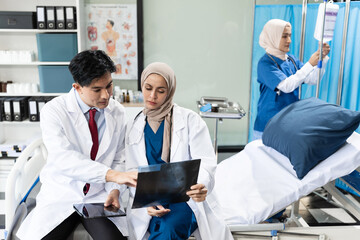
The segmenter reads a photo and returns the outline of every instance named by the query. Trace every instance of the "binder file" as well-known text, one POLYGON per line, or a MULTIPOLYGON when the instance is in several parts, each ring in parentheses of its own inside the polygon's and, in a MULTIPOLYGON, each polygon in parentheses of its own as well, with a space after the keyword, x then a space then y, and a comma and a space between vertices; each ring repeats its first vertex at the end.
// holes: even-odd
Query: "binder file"
POLYGON ((66 29, 76 29, 76 15, 75 8, 73 7, 65 7, 66 23, 66 29))
POLYGON ((55 29, 55 8, 53 7, 48 7, 47 5, 46 10, 47 26, 48 29, 55 29))
POLYGON ((19 100, 15 99, 14 99, 12 103, 13 105, 13 120, 16 121, 21 121, 20 119, 22 114, 20 104, 21 104, 19 100))
POLYGON ((46 20, 45 7, 41 6, 37 6, 37 28, 40 29, 46 29, 46 20))
POLYGON ((0 97, 0 122, 5 120, 4 103, 4 99, 6 98, 0 97))
POLYGON ((56 8, 56 28, 59 29, 65 29, 65 16, 64 7, 58 6, 56 8))
POLYGON ((13 103, 13 120, 16 121, 22 121, 28 118, 28 97, 15 97, 17 98, 13 98, 12 105, 13 103))
POLYGON ((37 101, 38 107, 38 111, 39 119, 40 121, 40 114, 41 110, 46 103, 46 99, 42 97, 38 99, 37 101))
POLYGON ((13 121, 13 109, 12 98, 6 98, 4 101, 4 107, 5 119, 3 120, 8 121, 13 121))
POLYGON ((37 99, 39 99, 35 97, 31 97, 28 102, 29 106, 29 121, 34 122, 39 121, 39 117, 38 104, 37 99))

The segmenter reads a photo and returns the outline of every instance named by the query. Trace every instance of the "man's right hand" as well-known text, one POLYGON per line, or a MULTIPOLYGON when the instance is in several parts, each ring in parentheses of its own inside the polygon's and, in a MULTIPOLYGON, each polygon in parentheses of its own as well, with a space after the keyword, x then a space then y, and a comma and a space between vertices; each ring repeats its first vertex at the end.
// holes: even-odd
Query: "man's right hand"
POLYGON ((137 178, 138 172, 120 172, 115 170, 109 169, 106 175, 106 181, 109 182, 114 182, 118 184, 124 184, 131 187, 136 187, 137 182, 137 178))

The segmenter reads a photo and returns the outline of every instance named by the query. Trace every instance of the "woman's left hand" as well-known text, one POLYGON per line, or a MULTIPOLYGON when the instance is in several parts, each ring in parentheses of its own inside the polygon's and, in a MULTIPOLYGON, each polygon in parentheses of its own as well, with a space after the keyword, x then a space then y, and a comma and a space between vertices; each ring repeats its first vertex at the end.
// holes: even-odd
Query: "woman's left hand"
POLYGON ((191 186, 190 190, 186 193, 189 197, 190 197, 196 202, 201 202, 205 200, 207 195, 207 190, 204 184, 198 184, 191 186))
POLYGON ((158 205, 156 206, 148 207, 147 209, 148 215, 152 216, 153 217, 161 217, 169 213, 172 210, 164 208, 162 205, 158 205))

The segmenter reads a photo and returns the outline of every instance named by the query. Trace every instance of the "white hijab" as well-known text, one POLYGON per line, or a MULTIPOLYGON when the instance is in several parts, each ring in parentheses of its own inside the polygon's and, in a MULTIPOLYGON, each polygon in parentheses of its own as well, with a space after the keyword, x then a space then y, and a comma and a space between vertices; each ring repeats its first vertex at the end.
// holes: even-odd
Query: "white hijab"
POLYGON ((283 20, 277 19, 272 19, 267 22, 264 26, 259 38, 259 43, 261 47, 265 49, 266 52, 274 56, 283 60, 286 60, 287 55, 286 52, 280 51, 279 48, 281 38, 284 30, 286 26, 292 27, 290 23, 283 20))

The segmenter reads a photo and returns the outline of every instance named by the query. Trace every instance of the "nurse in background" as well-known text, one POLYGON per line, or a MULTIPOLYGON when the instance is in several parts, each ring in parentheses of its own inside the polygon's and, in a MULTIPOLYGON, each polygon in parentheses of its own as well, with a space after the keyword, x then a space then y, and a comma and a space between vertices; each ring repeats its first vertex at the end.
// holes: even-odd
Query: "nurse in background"
POLYGON ((159 239, 164 240, 187 239, 195 230, 196 239, 217 240, 233 239, 229 230, 221 219, 214 212, 217 208, 216 200, 210 193, 214 185, 214 172, 217 164, 208 129, 205 123, 198 114, 190 110, 180 107, 173 103, 173 98, 176 86, 175 72, 165 63, 155 62, 146 67, 141 76, 141 86, 144 97, 145 108, 128 126, 126 138, 126 170, 135 170, 140 166, 182 161, 194 159, 201 159, 198 183, 192 186, 186 194, 191 198, 188 202, 149 207, 150 208, 131 209, 134 196, 135 189, 131 187, 129 204, 127 213, 129 228, 129 239, 159 239))
MULTIPOLYGON (((312 54, 308 62, 304 64, 297 59, 294 55, 287 54, 290 50, 292 28, 290 23, 279 19, 272 19, 266 23, 259 37, 259 45, 267 51, 259 61, 257 70, 258 76, 257 80, 260 84, 260 97, 258 102, 257 115, 254 127, 254 139, 261 139, 265 127, 267 123, 271 118, 285 107, 299 100, 299 86, 304 83, 313 85, 317 83, 319 69, 317 66, 319 58, 319 50, 312 54)), ((323 47, 323 65, 322 69, 325 69, 328 59, 328 55, 330 48, 328 44, 324 42, 323 47)), ((323 76, 324 71, 321 72, 323 76)))

